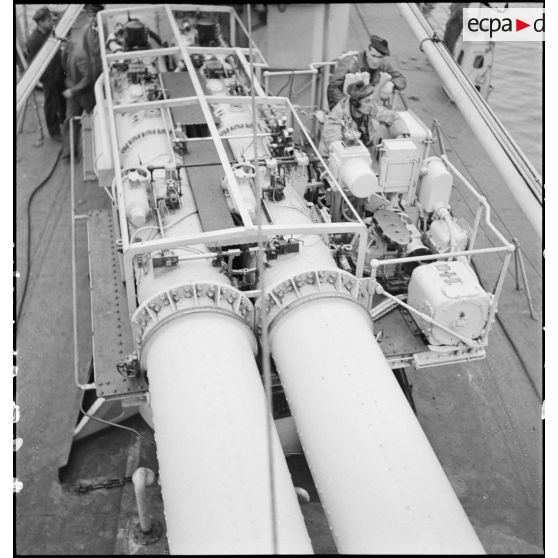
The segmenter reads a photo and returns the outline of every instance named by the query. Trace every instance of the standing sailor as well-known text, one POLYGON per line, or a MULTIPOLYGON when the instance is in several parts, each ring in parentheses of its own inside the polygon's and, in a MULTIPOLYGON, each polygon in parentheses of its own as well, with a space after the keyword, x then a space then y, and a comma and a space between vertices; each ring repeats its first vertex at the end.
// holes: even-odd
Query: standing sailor
MULTIPOLYGON (((60 52, 58 49, 40 78, 44 92, 44 110, 46 123, 50 136, 57 141, 62 141, 61 128, 65 118, 66 103, 62 92, 64 88, 64 74, 60 52)), ((40 7, 33 16, 37 26, 28 39, 26 46, 28 61, 31 62, 46 42, 49 37, 53 36, 54 24, 52 15, 47 7, 40 7)))
POLYGON ((97 79, 101 74, 103 70, 102 65, 98 30, 97 13, 105 8, 102 4, 86 4, 84 10, 90 20, 83 34, 82 47, 84 53, 88 60, 90 68, 92 85, 93 87, 97 79))
MULTIPOLYGON (((72 117, 81 116, 83 112, 90 113, 93 109, 95 102, 94 91, 91 76, 91 68, 87 57, 80 45, 75 45, 70 38, 66 44, 67 48, 64 58, 64 64, 66 72, 66 88, 63 93, 64 96, 67 100, 67 105, 66 120, 64 124, 65 130, 63 157, 70 158, 69 127, 72 117)), ((74 150, 76 155, 76 159, 80 159, 78 149, 79 145, 78 136, 79 124, 74 121, 74 150)))

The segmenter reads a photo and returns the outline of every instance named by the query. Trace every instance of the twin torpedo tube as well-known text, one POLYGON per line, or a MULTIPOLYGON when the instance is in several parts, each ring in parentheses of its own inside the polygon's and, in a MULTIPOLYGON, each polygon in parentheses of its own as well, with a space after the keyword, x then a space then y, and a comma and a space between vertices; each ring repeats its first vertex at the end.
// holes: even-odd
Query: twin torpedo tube
MULTIPOLYGON (((131 320, 143 367, 147 372, 170 551, 177 554, 273 553, 273 520, 278 553, 312 553, 312 547, 276 430, 272 431, 274 502, 272 507, 267 449, 266 400, 256 360, 255 313, 268 312, 270 346, 309 466, 338 549, 342 553, 483 553, 480 543, 441 466, 398 385, 374 336, 370 317, 358 300, 364 295, 356 277, 338 268, 327 246, 319 235, 299 236, 300 250, 271 261, 261 277, 265 290, 255 306, 209 259, 187 259, 168 269, 157 268, 147 262, 135 268, 139 305, 131 320)), ((123 196, 131 235, 145 224, 137 197, 129 192, 142 187, 147 165, 155 155, 158 164, 171 163, 172 147, 166 134, 153 133, 136 140, 123 154, 122 149, 135 134, 133 112, 128 120, 118 119, 116 124, 123 169, 134 169, 125 175, 123 196)), ((279 226, 313 222, 299 193, 287 184, 282 201, 268 204, 271 221, 279 226)), ((168 237, 202 231, 190 185, 184 175, 182 194, 183 220, 165 232, 168 237)), ((247 155, 244 139, 227 139, 236 158, 247 155)), ((156 115, 142 114, 135 122, 150 123, 157 129, 163 124, 156 115)), ((208 247, 199 244, 188 249, 207 253, 208 247)), ((245 107, 245 115, 251 128, 251 112, 245 107)), ((225 104, 220 111, 234 110, 225 104)))

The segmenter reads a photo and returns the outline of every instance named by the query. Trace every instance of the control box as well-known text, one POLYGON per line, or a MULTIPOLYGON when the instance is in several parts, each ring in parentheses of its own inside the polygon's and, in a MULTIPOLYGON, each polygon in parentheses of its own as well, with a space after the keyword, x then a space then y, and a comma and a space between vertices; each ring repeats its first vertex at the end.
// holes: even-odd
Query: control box
POLYGON ((409 139, 384 139, 379 150, 379 188, 381 192, 388 193, 406 193, 410 191, 414 193, 419 176, 421 158, 418 154, 417 148, 414 142, 409 139))

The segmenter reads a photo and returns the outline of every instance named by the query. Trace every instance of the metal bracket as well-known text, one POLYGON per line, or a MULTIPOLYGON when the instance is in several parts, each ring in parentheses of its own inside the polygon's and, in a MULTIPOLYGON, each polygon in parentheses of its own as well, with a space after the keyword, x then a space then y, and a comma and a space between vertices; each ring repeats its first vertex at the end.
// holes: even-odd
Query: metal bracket
POLYGON ((459 349, 459 350, 449 352, 434 351, 440 348, 438 347, 430 347, 431 351, 423 353, 418 353, 413 355, 413 364, 416 369, 437 366, 467 362, 484 359, 486 355, 484 348, 459 349))
POLYGON ((231 286, 208 282, 195 282, 183 285, 158 294, 143 302, 132 316, 132 325, 134 341, 141 360, 141 351, 150 336, 162 325, 170 320, 187 314, 208 311, 226 313, 240 320, 253 330, 254 318, 254 308, 250 300, 240 291, 231 286))
POLYGON ((360 280, 349 273, 336 268, 327 270, 311 271, 298 274, 286 280, 281 280, 268 289, 264 296, 265 308, 261 297, 256 304, 256 323, 257 332, 261 333, 261 313, 264 311, 268 313, 269 328, 284 314, 300 304, 319 298, 344 298, 356 302, 366 311, 367 316, 371 319, 368 309, 371 294, 367 288, 369 280, 360 280))

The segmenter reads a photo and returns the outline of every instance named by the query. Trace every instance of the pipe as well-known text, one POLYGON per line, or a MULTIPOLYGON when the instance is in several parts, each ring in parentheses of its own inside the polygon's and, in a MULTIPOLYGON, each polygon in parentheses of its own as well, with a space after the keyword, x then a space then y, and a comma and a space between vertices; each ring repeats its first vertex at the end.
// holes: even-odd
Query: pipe
POLYGON ((430 62, 463 115, 473 132, 504 180, 510 191, 529 220, 538 236, 542 238, 542 209, 540 203, 527 188, 529 185, 516 168, 513 161, 495 136, 494 126, 502 126, 494 115, 487 123, 475 100, 482 99, 470 83, 464 81, 460 83, 452 73, 457 65, 454 60, 443 56, 443 47, 432 41, 424 26, 420 22, 417 14, 409 4, 399 3, 398 8, 419 41, 430 62), (492 121, 498 121, 493 127, 488 123, 492 121), (474 95, 470 96, 471 89, 475 91, 474 95))
POLYGON ((99 180, 100 187, 109 187, 114 177, 114 167, 110 142, 110 136, 109 136, 104 93, 103 91, 104 81, 102 73, 95 82, 94 91, 96 102, 96 106, 94 110, 93 121, 99 123, 99 128, 98 132, 94 129, 94 138, 95 154, 94 167, 99 180), (98 142, 101 148, 98 153, 97 146, 98 142))
POLYGON ((271 331, 271 348, 307 460, 338 549, 340 553, 387 554, 483 553, 483 549, 439 462, 396 381, 372 333, 369 317, 354 301, 330 298, 306 302, 284 314, 271 331))
MULTIPOLYGON (((338 549, 340 553, 410 553, 483 553, 483 549, 446 476, 374 337, 369 313, 354 299, 348 300, 343 289, 336 291, 326 281, 320 286, 313 282, 297 285, 298 297, 290 307, 284 306, 293 291, 280 285, 293 277, 325 270, 324 277, 337 268, 328 248, 319 237, 307 235, 298 253, 283 256, 273 262, 263 275, 267 297, 273 292, 284 309, 270 316, 271 327, 270 334, 271 350, 308 463, 338 549)), ((302 203, 287 186, 284 201, 268 206, 273 223, 303 223, 302 203)), ((341 283, 352 276, 347 273, 341 283)), ((274 313, 278 303, 270 307, 274 313)))
MULTIPOLYGON (((245 325, 233 317, 212 312, 185 315, 168 323, 155 332, 144 348, 144 362, 148 371, 151 401, 169 545, 172 554, 268 554, 272 552, 271 522, 265 414, 267 410, 264 392, 254 357, 255 343, 245 325)), ((276 523, 279 553, 312 553, 312 548, 276 431, 272 429, 276 497, 276 523)))

